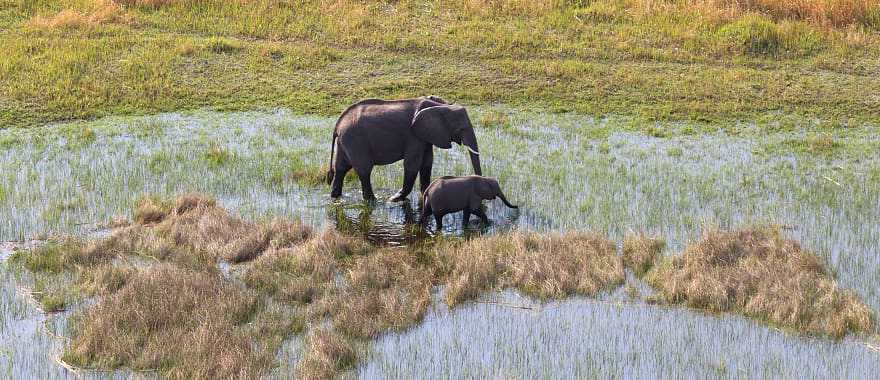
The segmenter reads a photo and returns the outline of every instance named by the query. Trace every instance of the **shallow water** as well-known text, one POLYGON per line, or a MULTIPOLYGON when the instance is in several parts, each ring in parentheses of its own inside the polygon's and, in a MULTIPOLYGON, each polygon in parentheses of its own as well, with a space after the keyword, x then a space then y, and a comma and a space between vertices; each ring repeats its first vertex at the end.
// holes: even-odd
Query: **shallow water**
MULTIPOLYGON (((774 149, 804 137, 802 132, 785 132, 732 136, 721 133, 663 139, 627 132, 597 133, 614 126, 615 121, 574 115, 547 115, 486 108, 471 111, 476 126, 487 111, 508 113, 512 128, 478 128, 484 174, 498 177, 507 196, 522 208, 512 211, 496 201, 485 204, 492 224, 481 227, 475 218, 463 231, 459 214, 446 217, 443 235, 490 233, 513 228, 543 230, 596 229, 620 242, 625 231, 643 229, 665 235, 671 252, 679 250, 707 223, 732 228, 755 222, 778 222, 794 227, 788 233, 825 258, 843 286, 854 290, 877 312, 880 308, 880 263, 876 261, 880 239, 880 176, 874 172, 880 164, 880 141, 875 130, 830 132, 846 150, 828 155, 774 149)), ((390 245, 405 244, 430 235, 408 223, 419 210, 415 194, 403 205, 381 201, 372 207, 362 205, 358 185, 347 184, 341 202, 330 201, 328 187, 299 185, 290 175, 292 164, 319 165, 327 161, 333 118, 299 116, 280 110, 265 112, 219 113, 204 112, 106 119, 24 130, 0 130, 0 241, 19 241, 55 233, 91 234, 116 215, 129 216, 134 200, 146 192, 170 196, 187 190, 215 194, 223 205, 249 218, 288 217, 319 228, 327 224, 366 235, 372 241, 390 245)), ((497 375, 519 377, 670 376, 823 377, 838 373, 853 376, 877 371, 880 355, 854 339, 840 343, 795 337, 736 316, 711 317, 683 309, 669 309, 637 302, 620 305, 574 298, 533 311, 473 303, 450 312, 439 304, 418 327, 402 334, 387 334, 375 346, 375 354, 354 373, 366 377, 426 375, 430 377, 497 375)), ((0 373, 16 377, 62 377, 71 375, 51 359, 63 343, 41 327, 45 318, 16 286, 23 284, 3 265, 0 305, 0 373)), ((466 151, 457 146, 450 150, 435 149, 434 176, 471 173, 466 151)), ((387 199, 401 183, 400 163, 376 169, 372 177, 379 199, 387 199)), ((292 340, 280 353, 279 377, 298 360, 299 339, 292 340)), ((66 332, 62 317, 53 319, 62 335, 66 332)), ((504 302, 528 302, 507 293, 504 302)))

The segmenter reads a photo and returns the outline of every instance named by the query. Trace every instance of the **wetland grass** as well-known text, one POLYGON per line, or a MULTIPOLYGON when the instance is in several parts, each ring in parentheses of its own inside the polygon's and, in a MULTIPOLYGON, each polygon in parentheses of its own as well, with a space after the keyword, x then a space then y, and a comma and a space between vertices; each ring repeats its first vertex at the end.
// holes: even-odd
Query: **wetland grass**
MULTIPOLYGON (((225 209, 218 207, 214 198, 201 194, 192 193, 180 196, 173 202, 148 196, 140 200, 134 214, 137 225, 113 232, 112 241, 120 244, 128 251, 150 252, 165 256, 173 255, 175 251, 182 250, 195 253, 209 267, 218 257, 234 263, 252 260, 268 249, 277 249, 291 246, 309 238, 312 233, 310 228, 298 222, 292 222, 276 219, 266 223, 257 223, 249 222, 230 214, 225 209)), ((184 257, 192 257, 188 253, 184 257)))
POLYGON ((280 301, 295 304, 310 304, 325 299, 329 293, 336 290, 335 276, 342 268, 341 260, 347 257, 366 254, 374 248, 360 239, 343 236, 331 230, 327 230, 296 247, 271 250, 254 261, 243 277, 244 282, 249 286, 276 297, 280 301))
POLYGON ((622 258, 624 266, 632 269, 636 276, 641 277, 651 269, 660 258, 661 253, 666 244, 663 238, 656 236, 652 236, 643 232, 631 233, 626 234, 623 241, 622 258))
MULTIPOLYGON (((147 196, 136 202, 133 224, 119 221, 109 236, 91 241, 63 240, 13 255, 13 260, 38 276, 46 312, 91 295, 98 301, 75 313, 71 344, 65 349, 63 360, 79 367, 153 369, 170 378, 261 377, 275 364, 275 353, 285 339, 297 333, 305 336, 304 354, 295 371, 301 378, 331 378, 358 365, 367 346, 387 332, 402 332, 420 323, 429 307, 434 286, 441 285, 445 302, 453 307, 495 290, 514 289, 542 301, 562 299, 575 295, 591 297, 623 285, 627 266, 647 281, 664 301, 708 310, 738 313, 807 334, 839 337, 849 332, 870 332, 874 325, 870 310, 850 293, 841 291, 817 257, 771 227, 754 227, 732 232, 710 230, 680 256, 660 259, 665 240, 642 233, 625 234, 622 255, 618 255, 615 243, 599 233, 574 231, 564 233, 506 232, 463 240, 446 239, 398 248, 375 246, 358 237, 326 229, 316 234, 297 222, 275 219, 252 223, 227 211, 211 196, 191 192, 172 199, 147 196), (217 269, 217 261, 237 263, 231 276, 217 269), (75 295, 59 291, 72 283, 75 295)), ((642 297, 631 283, 624 290, 633 300, 642 297)))
POLYGON ((257 310, 257 298, 254 293, 223 280, 220 274, 188 270, 164 262, 137 271, 116 291, 102 299, 79 317, 74 337, 62 356, 67 363, 82 367, 114 368, 125 366, 137 370, 157 369, 170 378, 256 378, 272 357, 261 358, 252 346, 252 338, 246 334, 245 324, 257 310))
POLYGON ((333 378, 340 372, 354 367, 359 359, 355 342, 330 328, 320 327, 310 332, 306 344, 306 353, 296 370, 296 375, 301 378, 310 379, 328 379, 333 378))
POLYGON ((338 292, 332 313, 332 325, 334 329, 346 335, 363 339, 375 338, 381 333, 392 330, 401 331, 413 326, 421 320, 431 301, 431 292, 434 281, 431 270, 418 262, 413 254, 405 249, 381 249, 371 254, 358 258, 346 274, 346 285, 338 292))
POLYGON ((728 232, 712 228, 705 229, 701 238, 687 246, 680 255, 668 257, 644 278, 658 293, 659 298, 667 302, 715 312, 732 312, 809 335, 825 336, 838 339, 849 333, 869 334, 875 329, 873 312, 854 293, 840 288, 823 261, 813 253, 801 247, 799 243, 783 236, 778 226, 756 226, 728 232))
MULTIPOLYGON (((68 239, 42 245, 32 250, 15 252, 12 260, 35 274, 34 294, 47 312, 63 309, 68 303, 81 300, 85 296, 98 296, 97 302, 73 315, 73 337, 62 358, 66 363, 85 368, 110 368, 126 367, 136 370, 158 370, 169 378, 257 378, 272 366, 276 350, 286 336, 303 330, 305 321, 302 311, 273 303, 266 292, 227 278, 216 267, 217 260, 236 262, 259 257, 264 251, 278 252, 302 243, 312 236, 311 230, 298 223, 276 219, 262 223, 248 222, 233 216, 218 206, 213 197, 190 192, 173 200, 146 196, 136 203, 135 224, 121 223, 108 237, 89 241, 68 239), (153 260, 136 260, 146 256, 153 260)), ((311 246, 327 246, 344 238, 321 234, 323 244, 315 243, 311 246)), ((336 251, 352 250, 346 245, 338 242, 336 251)), ((334 261, 333 252, 320 251, 334 261)))
POLYGON ((526 294, 543 300, 564 298, 575 294, 592 296, 623 283, 624 277, 623 265, 613 242, 596 233, 572 231, 560 234, 556 233, 542 234, 526 232, 514 232, 478 238, 463 242, 454 242, 438 246, 435 251, 446 272, 445 302, 451 306, 476 298, 487 291, 508 288, 517 288, 526 294))

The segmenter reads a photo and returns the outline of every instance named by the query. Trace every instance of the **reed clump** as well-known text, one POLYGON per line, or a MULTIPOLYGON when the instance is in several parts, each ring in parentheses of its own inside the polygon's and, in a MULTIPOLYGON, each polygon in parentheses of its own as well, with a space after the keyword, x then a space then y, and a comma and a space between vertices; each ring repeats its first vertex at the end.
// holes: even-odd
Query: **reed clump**
POLYGON ((355 342, 330 328, 320 327, 311 331, 306 342, 306 353, 296 369, 296 377, 308 379, 330 379, 343 370, 353 368, 358 359, 358 355, 355 342))
POLYGON ((874 329, 874 319, 870 308, 853 293, 839 288, 833 276, 818 256, 802 247, 795 241, 783 236, 779 228, 774 226, 756 226, 728 232, 707 228, 699 240, 690 244, 681 255, 667 258, 646 276, 646 280, 658 292, 657 296, 664 301, 715 312, 733 312, 806 334, 839 338, 848 333, 868 333, 874 329))
POLYGON ((218 205, 213 198, 202 194, 193 193, 180 196, 173 202, 148 196, 141 199, 135 211, 135 225, 116 230, 110 240, 119 250, 164 259, 173 257, 213 266, 213 261, 219 258, 235 263, 253 260, 267 250, 290 247, 306 240, 312 235, 311 229, 301 223, 277 219, 264 223, 252 223, 233 215, 218 205))
POLYGON ((624 238, 622 254, 623 265, 632 269, 636 276, 641 277, 656 264, 662 251, 665 247, 665 240, 658 236, 652 236, 643 232, 627 233, 624 238))
POLYGON ((81 316, 71 343, 64 351, 63 360, 71 364, 84 367, 116 368, 124 365, 136 370, 159 369, 173 378, 219 378, 240 377, 255 378, 263 368, 251 343, 251 338, 244 334, 244 326, 257 307, 257 297, 252 293, 225 281, 217 274, 188 270, 164 263, 135 272, 119 290, 102 299, 81 316))
POLYGON ((435 251, 444 268, 446 281, 445 300, 450 307, 472 299, 491 289, 516 288, 531 296, 544 300, 564 298, 575 294, 593 296, 624 281, 623 263, 616 252, 615 244, 597 233, 573 231, 560 234, 540 234, 528 232, 516 232, 474 239, 460 243, 455 242, 439 245, 435 251))
POLYGON ((419 264, 407 250, 381 249, 367 256, 358 258, 352 267, 347 271, 345 285, 336 295, 333 306, 332 323, 334 329, 346 335, 364 339, 373 338, 383 332, 391 330, 401 331, 413 326, 421 320, 431 300, 431 291, 433 283, 432 273, 426 268, 419 264))
POLYGON ((344 269, 341 261, 347 258, 366 254, 374 249, 371 245, 360 239, 344 236, 332 230, 328 230, 295 247, 280 249, 272 249, 254 261, 243 277, 246 284, 269 294, 284 302, 303 305, 325 299, 330 293, 336 291, 335 275, 344 269))

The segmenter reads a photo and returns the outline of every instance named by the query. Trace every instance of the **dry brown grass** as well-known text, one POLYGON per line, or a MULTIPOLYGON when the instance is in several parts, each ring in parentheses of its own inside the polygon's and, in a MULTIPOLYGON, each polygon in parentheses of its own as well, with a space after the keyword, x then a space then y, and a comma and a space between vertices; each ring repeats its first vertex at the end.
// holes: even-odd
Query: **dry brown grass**
POLYGON ((880 1, 876 0, 724 0, 724 3, 737 6, 745 9, 769 14, 775 18, 780 19, 806 20, 818 25, 829 26, 843 26, 865 21, 880 9, 880 1))
POLYGON ((28 21, 28 26, 39 29, 49 30, 60 29, 65 29, 88 28, 103 24, 116 22, 125 23, 129 22, 130 18, 119 5, 112 1, 104 0, 97 0, 91 10, 87 11, 79 11, 72 9, 65 9, 51 16, 38 16, 34 17, 28 21))
POLYGON ((686 10, 698 13, 704 20, 713 22, 717 24, 729 22, 739 17, 749 14, 763 14, 778 20, 806 21, 814 25, 826 27, 839 27, 857 24, 871 25, 876 22, 875 18, 880 14, 880 0, 717 0, 698 0, 683 2, 671 2, 659 0, 628 0, 626 7, 630 13, 642 18, 686 10))
POLYGON ((308 304, 324 299, 330 292, 335 291, 335 275, 342 270, 340 260, 353 256, 369 253, 374 248, 362 240, 344 236, 331 230, 328 230, 299 246, 283 249, 272 249, 255 261, 242 278, 248 285, 274 296, 284 302, 299 304, 308 304))
POLYGON ((629 233, 624 237, 622 257, 624 266, 631 268, 638 277, 642 277, 648 270, 656 264, 660 254, 665 246, 665 240, 657 236, 650 236, 643 232, 629 233))
MULTIPOLYGON (((156 369, 169 378, 258 378, 273 364, 275 352, 285 336, 303 330, 310 315, 307 311, 271 302, 260 289, 248 289, 236 281, 223 277, 217 269, 218 258, 234 262, 253 259, 268 251, 274 256, 300 245, 316 259, 327 258, 331 262, 348 254, 361 254, 364 246, 332 233, 325 233, 305 244, 312 231, 299 223, 277 219, 263 223, 248 222, 228 213, 211 197, 193 193, 169 200, 149 196, 140 200, 135 211, 136 223, 119 223, 109 237, 92 241, 65 239, 13 257, 28 269, 48 276, 41 288, 52 292, 41 301, 57 311, 80 295, 100 296, 99 302, 77 315, 73 340, 63 359, 77 366, 102 368, 129 367, 135 369, 156 369), (148 257, 146 261, 131 256, 148 257)), ((328 283, 334 278, 336 267, 332 266, 323 273, 328 283)))
POLYGON ((612 286, 621 284, 624 278, 623 265, 613 242, 598 234, 586 232, 572 232, 542 235, 534 233, 517 232, 474 239, 460 244, 454 243, 437 247, 436 252, 445 268, 447 283, 444 300, 450 305, 456 305, 464 301, 476 298, 487 290, 515 287, 527 294, 541 299, 562 298, 575 294, 593 296, 612 286))
POLYGON ((356 364, 358 357, 354 342, 350 339, 337 333, 332 329, 324 327, 314 329, 310 334, 306 342, 306 352, 296 371, 297 377, 307 379, 331 379, 339 372, 351 368, 356 364))
POLYGON ((224 209, 218 206, 213 198, 200 194, 193 193, 180 196, 173 202, 150 197, 146 197, 139 201, 135 214, 136 225, 115 230, 111 238, 116 247, 126 252, 156 257, 161 260, 176 257, 207 265, 213 265, 212 261, 221 258, 233 263, 252 260, 267 250, 290 247, 306 240, 311 236, 311 229, 299 223, 278 219, 259 224, 247 221, 230 214, 224 209))
POLYGON ((64 354, 64 360, 83 367, 115 368, 123 365, 136 369, 160 369, 171 378, 256 378, 265 367, 266 358, 260 358, 252 347, 251 338, 244 334, 244 325, 255 310, 257 303, 255 295, 224 281, 219 275, 182 269, 168 264, 159 264, 151 268, 134 273, 119 290, 103 299, 82 316, 74 337, 64 354))
POLYGON ((784 237, 777 227, 761 226, 730 232, 707 229, 700 240, 690 244, 680 256, 668 258, 645 277, 658 292, 659 298, 671 303, 682 303, 691 307, 720 312, 734 312, 807 334, 840 338, 849 332, 866 333, 875 329, 871 310, 851 292, 839 288, 833 277, 825 268, 821 259, 792 240, 784 237))
POLYGON ((155 196, 148 195, 143 197, 142 197, 137 201, 133 217, 135 222, 139 224, 148 224, 161 222, 164 218, 170 214, 172 205, 167 201, 155 196))
POLYGON ((431 292, 433 280, 432 273, 414 261, 414 257, 405 250, 383 249, 368 256, 360 258, 347 273, 345 286, 335 297, 332 314, 334 329, 346 335, 361 338, 372 338, 387 330, 403 330, 412 326, 421 320, 431 300, 431 292))

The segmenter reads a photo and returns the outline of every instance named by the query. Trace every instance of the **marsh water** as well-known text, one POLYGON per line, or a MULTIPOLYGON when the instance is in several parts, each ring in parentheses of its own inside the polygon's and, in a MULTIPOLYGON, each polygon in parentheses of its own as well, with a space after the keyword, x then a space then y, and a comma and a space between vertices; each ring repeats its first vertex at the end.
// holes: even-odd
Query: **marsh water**
MULTIPOLYGON (((876 312, 880 311, 880 170, 880 143, 875 126, 854 130, 759 130, 745 123, 732 131, 682 132, 688 125, 656 125, 677 137, 656 137, 629 126, 625 120, 568 114, 543 114, 489 107, 473 109, 484 174, 497 177, 509 199, 522 207, 515 212, 498 201, 485 203, 490 225, 472 222, 462 229, 460 215, 448 215, 442 235, 490 234, 509 229, 560 230, 592 228, 620 243, 626 230, 644 230, 664 236, 669 244, 666 254, 678 252, 708 224, 730 229, 756 222, 788 225, 787 233, 824 258, 843 286, 854 291, 876 312), (502 126, 481 121, 495 119, 504 114, 502 126)), ((376 168, 372 179, 381 201, 365 207, 356 181, 346 184, 343 199, 333 202, 326 186, 298 183, 294 169, 326 164, 334 118, 294 115, 284 110, 232 113, 197 112, 111 118, 21 130, 0 130, 0 242, 0 338, 0 376, 23 378, 70 377, 130 377, 131 373, 82 371, 75 374, 54 360, 65 343, 67 313, 43 315, 27 293, 27 273, 14 273, 5 263, 12 250, 55 234, 89 235, 117 215, 129 217, 135 200, 146 193, 171 196, 188 190, 215 195, 222 205, 247 218, 293 217, 317 228, 333 227, 385 244, 407 244, 426 235, 410 223, 419 208, 415 193, 406 204, 384 202, 401 185, 401 164, 376 168)), ((542 305, 507 290, 450 310, 436 301, 423 322, 406 332, 383 335, 372 347, 369 357, 348 375, 367 378, 400 377, 709 377, 863 377, 880 372, 880 352, 875 351, 876 337, 849 337, 840 342, 796 336, 735 315, 709 315, 682 308, 651 305, 617 291, 595 299, 574 298, 542 305)), ((434 176, 472 173, 465 149, 455 146, 449 150, 435 149, 434 176)), ((289 377, 299 357, 300 338, 292 338, 280 351, 275 377, 289 377)), ((646 294, 651 291, 630 277, 646 294)))

